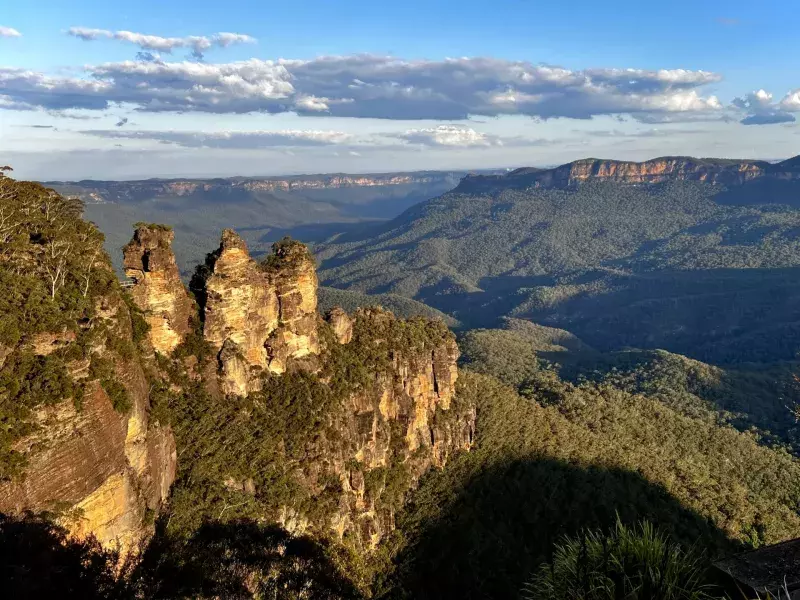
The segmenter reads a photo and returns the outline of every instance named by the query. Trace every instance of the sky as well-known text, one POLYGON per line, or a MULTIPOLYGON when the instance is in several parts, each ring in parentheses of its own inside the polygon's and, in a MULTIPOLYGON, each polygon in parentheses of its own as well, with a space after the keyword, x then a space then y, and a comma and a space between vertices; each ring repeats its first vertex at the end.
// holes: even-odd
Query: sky
POLYGON ((797 1, 673 0, 667 3, 509 0, 406 0, 401 3, 334 0, 259 1, 145 0, 128 3, 87 0, 31 0, 5 5, 0 13, 0 163, 12 165, 15 177, 43 180, 113 179, 494 168, 550 166, 585 157, 643 160, 667 154, 777 160, 800 154, 800 74, 797 58, 800 5, 797 1))

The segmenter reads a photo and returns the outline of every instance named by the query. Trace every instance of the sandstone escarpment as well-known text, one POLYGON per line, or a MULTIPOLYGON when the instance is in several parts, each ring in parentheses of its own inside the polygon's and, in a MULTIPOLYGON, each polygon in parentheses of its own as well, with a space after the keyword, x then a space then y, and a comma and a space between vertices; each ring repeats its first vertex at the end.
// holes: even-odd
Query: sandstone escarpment
POLYGON ((275 244, 274 252, 262 266, 249 257, 245 242, 232 230, 225 230, 219 249, 209 257, 206 273, 200 285, 203 298, 203 336, 218 354, 223 392, 240 395, 259 390, 262 376, 267 373, 283 373, 292 361, 316 355, 319 351, 317 328, 317 278, 313 261, 303 245, 275 244))
POLYGON ((238 192, 289 192, 307 190, 323 190, 349 188, 391 187, 430 184, 455 184, 460 174, 447 172, 428 173, 405 173, 362 175, 330 175, 260 178, 256 179, 236 178, 225 180, 186 180, 102 181, 91 181, 65 185, 61 182, 51 182, 55 188, 65 188, 65 193, 76 194, 86 203, 103 203, 107 202, 134 203, 166 196, 192 196, 200 194, 234 194, 238 192))
POLYGON ((791 159, 775 165, 764 161, 709 159, 697 159, 689 157, 663 157, 641 162, 593 159, 583 159, 549 169, 522 168, 500 176, 467 176, 457 188, 457 192, 474 193, 501 185, 513 188, 539 187, 564 189, 590 181, 611 182, 626 184, 652 184, 670 181, 695 181, 728 186, 744 184, 753 180, 768 177, 784 180, 800 179, 800 174, 791 159))
POLYGON ((149 336, 151 344, 156 351, 167 354, 180 344, 191 329, 190 320, 195 311, 193 304, 183 285, 171 246, 174 234, 171 230, 162 226, 150 225, 141 225, 136 228, 133 238, 123 249, 125 274, 134 282, 131 292, 137 305, 144 313, 145 318, 150 327, 149 336))
MULTIPOLYGON (((118 349, 120 339, 129 343, 132 335, 127 307, 115 291, 97 306, 97 321, 89 327, 104 333, 91 336, 96 340, 89 359, 70 362, 70 377, 84 387, 79 404, 72 398, 38 408, 34 414, 32 432, 16 441, 13 448, 27 460, 23 476, 0 483, 0 512, 16 513, 48 511, 59 515, 59 521, 74 535, 80 537, 93 536, 105 547, 122 553, 135 552, 153 530, 149 515, 156 514, 167 498, 176 470, 175 442, 170 429, 151 422, 149 418, 148 384, 143 370, 135 356, 120 356, 118 349), (89 364, 98 357, 115 364, 112 375, 121 388, 115 388, 117 394, 124 393, 131 401, 127 410, 116 409, 104 386, 113 385, 95 378, 89 364)), ((68 344, 75 344, 75 336, 60 333, 48 336, 59 343, 44 343, 45 336, 38 336, 29 348, 39 356, 52 354, 54 346, 69 351, 68 344)))
MULTIPOLYGON (((342 485, 338 508, 330 519, 330 525, 341 538, 348 534, 364 550, 373 549, 394 527, 394 516, 408 492, 415 487, 420 476, 431 467, 442 467, 452 454, 471 448, 476 417, 474 407, 460 404, 455 395, 459 351, 452 335, 442 323, 419 320, 408 322, 397 319, 388 311, 374 308, 358 310, 350 322, 350 341, 354 353, 368 351, 386 360, 373 373, 371 382, 348 396, 343 411, 332 426, 333 435, 317 448, 318 456, 312 456, 304 469, 310 481, 321 478, 327 467, 342 485)), ((343 321, 338 309, 332 328, 336 343, 342 343, 334 325, 343 321)))

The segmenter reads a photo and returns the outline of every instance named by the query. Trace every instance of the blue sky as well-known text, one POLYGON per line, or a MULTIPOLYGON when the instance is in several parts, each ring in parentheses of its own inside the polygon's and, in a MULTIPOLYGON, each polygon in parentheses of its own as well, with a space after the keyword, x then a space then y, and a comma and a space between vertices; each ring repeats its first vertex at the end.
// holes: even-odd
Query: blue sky
POLYGON ((31 0, 3 7, 0 22, 0 162, 13 164, 18 176, 43 179, 221 175, 549 165, 591 155, 638 160, 668 153, 778 159, 800 153, 800 76, 796 56, 800 9, 796 2, 674 1, 669 3, 505 0, 445 2, 303 1, 293 2, 146 0, 128 4, 88 1, 31 0))

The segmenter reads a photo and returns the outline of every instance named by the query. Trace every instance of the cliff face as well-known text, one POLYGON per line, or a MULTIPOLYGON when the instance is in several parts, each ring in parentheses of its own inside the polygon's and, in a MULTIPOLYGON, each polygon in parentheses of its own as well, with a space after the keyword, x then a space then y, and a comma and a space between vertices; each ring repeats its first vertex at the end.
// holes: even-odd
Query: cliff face
MULTIPOLYGON (((460 406, 455 396, 458 350, 453 336, 444 324, 420 319, 406 322, 381 309, 361 309, 351 316, 336 307, 322 320, 317 312, 317 278, 313 259, 304 245, 287 240, 275 243, 272 254, 259 264, 249 257, 245 242, 232 230, 224 231, 219 248, 211 254, 191 285, 200 299, 204 338, 213 351, 207 365, 199 365, 195 372, 214 378, 208 409, 193 409, 190 418, 217 410, 217 405, 236 406, 235 416, 211 417, 223 429, 214 436, 226 439, 225 425, 233 418, 242 420, 230 426, 233 439, 260 439, 259 445, 269 449, 268 467, 255 458, 239 463, 240 457, 209 456, 210 464, 199 469, 218 473, 217 483, 234 496, 226 503, 236 507, 254 498, 263 503, 259 518, 275 518, 288 530, 346 537, 359 549, 369 551, 394 527, 394 515, 426 469, 443 466, 453 453, 471 447, 475 418, 474 408, 460 406), (275 491, 274 471, 283 473, 298 500, 287 500, 284 492, 275 491), (311 386, 310 407, 285 408, 287 402, 305 402, 304 386, 311 386), (260 425, 257 420, 262 411, 275 415, 260 425), (323 414, 315 412, 325 396, 323 414), (267 433, 276 420, 275 436, 267 433)), ((191 437, 203 427, 183 422, 181 434, 189 445, 204 444, 204 440, 191 437)))
POLYGON ((288 248, 277 247, 268 265, 262 266, 250 258, 244 241, 232 230, 225 230, 219 249, 211 255, 209 272, 204 281, 204 337, 218 353, 223 392, 243 395, 261 388, 261 376, 268 372, 283 373, 291 360, 318 355, 319 347, 316 323, 317 279, 314 264, 304 247, 288 248))
POLYGON ((723 185, 741 185, 758 178, 769 177, 780 179, 800 179, 800 173, 792 165, 791 159, 775 165, 764 161, 746 161, 707 159, 696 159, 688 157, 663 157, 642 162, 590 159, 579 160, 550 169, 520 169, 501 176, 467 176, 455 191, 467 193, 485 190, 492 186, 520 188, 531 187, 565 188, 589 181, 604 181, 629 184, 659 183, 669 181, 698 181, 723 185))
MULTIPOLYGON (((349 537, 360 550, 370 551, 394 529, 394 517, 406 493, 415 487, 420 476, 431 467, 442 467, 453 453, 471 448, 476 417, 474 407, 459 405, 455 395, 459 351, 451 333, 441 324, 417 322, 411 327, 427 329, 424 341, 398 345, 399 331, 407 331, 408 325, 381 308, 358 309, 352 318, 340 310, 331 311, 327 317, 332 333, 327 343, 352 345, 386 358, 385 366, 374 371, 371 383, 350 394, 340 412, 320 439, 308 451, 309 457, 300 464, 303 484, 313 489, 331 475, 341 484, 337 506, 329 518, 329 527, 341 538, 349 537)), ((288 507, 282 513, 283 525, 302 530, 309 524, 288 507)))
POLYGON ((138 307, 144 312, 145 318, 150 327, 149 338, 154 349, 163 354, 168 354, 181 343, 191 329, 190 320, 195 311, 193 304, 183 285, 171 247, 174 234, 171 230, 162 227, 145 225, 137 228, 131 241, 123 250, 125 274, 135 283, 131 288, 131 292, 138 307))
MULTIPOLYGON (((50 511, 60 515, 59 520, 74 535, 81 537, 92 535, 106 548, 118 550, 123 554, 135 552, 152 531, 149 515, 155 514, 166 499, 175 476, 176 464, 175 443, 170 429, 151 422, 149 416, 148 383, 141 365, 134 356, 120 356, 115 348, 121 340, 130 341, 132 335, 127 307, 116 292, 111 292, 98 304, 96 322, 90 326, 98 332, 92 354, 104 356, 115 363, 113 377, 122 384, 131 402, 130 408, 123 412, 116 410, 102 383, 91 376, 90 360, 76 359, 69 366, 70 378, 86 387, 78 404, 71 398, 35 410, 33 432, 15 442, 14 449, 27 459, 27 465, 22 476, 0 484, 0 512, 50 511)), ((52 353, 55 348, 68 349, 75 336, 49 335, 50 340, 59 340, 58 344, 31 343, 28 349, 40 356, 52 353)))
MULTIPOLYGON (((193 302, 180 280, 171 247, 172 232, 161 226, 140 226, 123 252, 135 311, 122 291, 101 249, 102 239, 92 225, 80 220, 77 205, 68 205, 63 228, 44 221, 41 235, 62 235, 64 244, 87 243, 79 258, 65 252, 62 267, 71 269, 63 298, 52 291, 47 326, 0 330, 0 414, 18 429, 0 442, 0 512, 51 511, 76 537, 94 535, 104 547, 135 553, 153 532, 153 519, 167 499, 176 476, 177 455, 171 422, 186 454, 182 473, 204 473, 201 477, 184 477, 170 505, 189 500, 188 518, 221 519, 226 510, 247 505, 248 517, 277 520, 291 530, 340 535, 354 549, 371 550, 394 526, 394 515, 426 469, 443 465, 453 453, 471 446, 476 413, 455 398, 457 346, 445 324, 422 319, 403 321, 380 309, 361 310, 352 316, 339 309, 330 312, 327 323, 317 313, 317 276, 308 248, 289 239, 274 244, 272 255, 257 265, 239 236, 229 229, 194 283, 199 303, 193 302), (203 323, 203 341, 191 329, 195 318, 203 323), (31 408, 11 413, 6 409, 15 402, 31 408)), ((45 258, 38 237, 18 240, 8 261, 17 289, 34 281, 48 297, 46 262, 38 279, 25 279, 26 268, 45 258)), ((34 204, 44 199, 68 202, 36 186, 34 204)), ((34 235, 39 222, 25 228, 34 235)), ((22 211, 37 218, 42 211, 22 211)))

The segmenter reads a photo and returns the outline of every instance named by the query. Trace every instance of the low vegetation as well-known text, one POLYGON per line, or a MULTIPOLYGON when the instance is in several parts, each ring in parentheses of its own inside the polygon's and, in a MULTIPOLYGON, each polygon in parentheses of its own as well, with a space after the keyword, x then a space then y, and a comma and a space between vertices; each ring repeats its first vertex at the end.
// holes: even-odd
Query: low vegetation
POLYGON ((533 581, 525 586, 521 597, 527 600, 615 600, 622 597, 628 600, 712 600, 720 595, 712 595, 713 587, 706 583, 706 567, 702 557, 675 544, 646 521, 632 527, 627 527, 619 521, 610 533, 598 531, 583 532, 575 537, 567 536, 555 545, 552 561, 541 566, 533 581))

